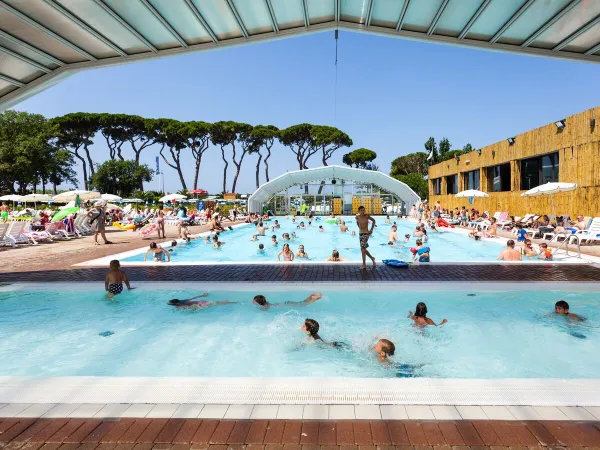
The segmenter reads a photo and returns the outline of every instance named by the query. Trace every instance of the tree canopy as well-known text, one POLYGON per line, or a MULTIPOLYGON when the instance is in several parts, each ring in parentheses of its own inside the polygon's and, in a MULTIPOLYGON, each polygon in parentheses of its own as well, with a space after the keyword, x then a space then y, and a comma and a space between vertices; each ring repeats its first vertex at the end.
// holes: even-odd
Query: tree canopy
POLYGON ((377 157, 377 153, 369 149, 363 148, 359 148, 343 156, 343 163, 350 166, 354 166, 356 168, 361 168, 363 169, 368 168, 368 163, 372 162, 377 157))
POLYGON ((392 177, 409 186, 422 200, 428 197, 428 184, 426 179, 422 176, 416 173, 410 173, 405 175, 397 175, 392 177))
POLYGON ((119 195, 123 197, 130 197, 133 192, 136 191, 143 182, 149 182, 152 180, 153 172, 147 165, 139 165, 133 160, 113 160, 111 159, 99 165, 95 173, 90 180, 91 187, 96 189, 101 192, 119 195))
POLYGON ((42 115, 8 110, 0 114, 0 189, 11 193, 26 194, 29 188, 35 192, 39 183, 45 193, 46 183, 52 183, 54 188, 62 182, 69 182, 75 184, 72 155, 64 149, 52 144, 53 128, 42 115))
POLYGON ((428 167, 427 160, 428 154, 423 152, 416 152, 394 159, 391 164, 391 170, 390 175, 394 177, 398 176, 407 175, 411 173, 417 173, 423 177, 427 175, 428 171, 428 167))

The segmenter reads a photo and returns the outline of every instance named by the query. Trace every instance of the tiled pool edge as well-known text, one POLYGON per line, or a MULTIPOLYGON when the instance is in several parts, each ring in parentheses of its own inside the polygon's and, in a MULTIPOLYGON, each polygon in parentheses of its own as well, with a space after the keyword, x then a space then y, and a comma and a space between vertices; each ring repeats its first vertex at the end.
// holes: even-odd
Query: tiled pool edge
POLYGON ((0 404, 192 404, 255 405, 393 405, 483 406, 600 407, 600 379, 491 379, 440 379, 418 378, 411 379, 315 378, 265 378, 137 377, 0 377, 0 404))

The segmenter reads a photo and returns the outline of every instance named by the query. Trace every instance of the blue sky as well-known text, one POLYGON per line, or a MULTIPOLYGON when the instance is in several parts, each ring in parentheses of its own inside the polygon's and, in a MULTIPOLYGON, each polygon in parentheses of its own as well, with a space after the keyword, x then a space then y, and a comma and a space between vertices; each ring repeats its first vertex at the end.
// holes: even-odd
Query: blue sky
MULTIPOLYGON (((332 31, 300 37, 82 72, 17 105, 15 109, 44 114, 49 117, 77 111, 126 113, 144 116, 206 121, 231 120, 256 124, 273 124, 281 128, 303 122, 336 126, 348 133, 355 143, 353 148, 366 147, 377 152, 380 171, 389 172, 390 162, 398 156, 423 150, 423 143, 432 135, 437 141, 446 136, 457 149, 468 143, 478 148, 598 105, 600 101, 598 86, 600 66, 577 62, 531 57, 341 31, 339 40, 337 108, 334 107, 335 41, 332 31)), ((211 148, 203 161, 199 186, 212 192, 221 191, 223 167, 219 148, 211 148)), ((270 163, 270 178, 298 167, 294 156, 289 149, 277 145, 270 163)), ((255 158, 250 156, 245 159, 237 192, 254 191, 255 158)), ((165 189, 171 192, 181 188, 176 172, 163 165, 166 174, 165 189)), ((93 148, 95 161, 101 162, 107 158, 107 148, 100 139, 93 148)), ((141 159, 152 166, 159 149, 149 148, 141 159)), ((187 158, 185 174, 189 188, 193 183, 192 158, 187 158)), ((309 162, 308 167, 319 167, 321 159, 315 155, 309 162)), ((329 163, 340 164, 344 148, 329 163)), ((234 174, 230 163, 228 190, 234 174)), ((148 186, 158 188, 158 178, 148 186)))

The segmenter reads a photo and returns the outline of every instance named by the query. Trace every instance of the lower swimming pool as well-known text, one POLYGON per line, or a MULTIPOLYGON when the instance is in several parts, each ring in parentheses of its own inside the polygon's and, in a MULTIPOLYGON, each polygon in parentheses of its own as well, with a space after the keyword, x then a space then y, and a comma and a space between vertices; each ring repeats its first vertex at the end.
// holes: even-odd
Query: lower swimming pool
POLYGON ((364 288, 357 285, 346 288, 323 287, 321 300, 308 305, 289 305, 262 310, 252 304, 253 296, 262 292, 271 303, 304 300, 311 291, 293 286, 264 289, 264 285, 250 285, 241 290, 218 285, 205 286, 180 284, 146 285, 118 296, 114 301, 107 300, 102 290, 82 285, 64 285, 42 289, 32 286, 16 285, 0 288, 0 376, 152 376, 266 377, 396 377, 400 374, 418 377, 453 378, 596 378, 600 372, 600 360, 597 356, 600 340, 600 309, 597 291, 549 291, 534 285, 518 287, 506 292, 484 290, 473 286, 472 290, 450 291, 419 289, 402 285, 364 288), (206 300, 240 302, 201 310, 179 310, 167 304, 170 299, 191 297, 207 291, 206 300), (414 328, 406 314, 420 301, 426 301, 431 319, 438 321, 446 317, 449 322, 442 327, 414 328), (323 340, 342 342, 342 348, 325 347, 309 341, 300 328, 307 317, 318 320, 323 340), (389 365, 381 364, 370 349, 376 336, 394 341, 397 351, 389 365), (567 300, 573 312, 586 317, 584 322, 575 322, 553 315, 554 303, 559 299, 567 300))
MULTIPOLYGON (((358 233, 355 217, 342 217, 349 228, 348 232, 341 232, 340 227, 323 219, 310 225, 308 219, 298 218, 294 224, 290 218, 278 217, 268 222, 264 222, 266 236, 259 236, 258 241, 251 241, 253 235, 257 232, 255 226, 251 224, 239 226, 220 234, 219 241, 226 243, 220 248, 213 248, 212 241, 207 243, 202 239, 193 240, 188 244, 179 244, 172 256, 172 261, 179 263, 216 262, 276 262, 278 253, 287 242, 295 255, 302 244, 309 258, 295 258, 294 262, 300 263, 314 261, 323 261, 331 256, 333 250, 338 250, 342 258, 355 262, 362 261, 358 235, 352 236, 352 231, 358 233), (289 242, 282 239, 283 233, 297 233, 289 242), (280 227, 272 230, 275 220, 279 221, 280 227), (264 252, 258 252, 259 243, 264 245, 264 252), (277 237, 278 245, 273 245, 272 235, 277 237), (304 222, 306 228, 298 229, 300 222, 304 222), (319 226, 323 226, 323 231, 319 231, 319 226)), ((500 253, 505 247, 504 243, 493 239, 478 241, 468 238, 467 234, 452 232, 442 229, 438 234, 429 230, 429 240, 427 244, 431 249, 431 262, 453 262, 496 261, 500 253)), ((410 220, 393 219, 390 224, 385 224, 385 217, 378 217, 376 227, 369 241, 369 250, 378 261, 385 259, 411 260, 412 256, 410 248, 416 246, 417 237, 412 236, 416 223, 410 220), (394 221, 398 226, 397 234, 401 241, 393 247, 388 246, 388 234, 394 221), (403 242, 405 234, 410 234, 409 242, 403 242)), ((117 256, 123 263, 144 261, 145 249, 137 254, 122 258, 117 256)))

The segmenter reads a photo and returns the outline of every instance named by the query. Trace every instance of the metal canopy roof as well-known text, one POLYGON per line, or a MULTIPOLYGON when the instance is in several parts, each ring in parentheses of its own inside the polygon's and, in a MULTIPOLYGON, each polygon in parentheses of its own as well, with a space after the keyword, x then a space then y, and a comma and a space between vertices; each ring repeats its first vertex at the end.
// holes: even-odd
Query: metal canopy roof
POLYGON ((293 186, 329 179, 336 179, 373 184, 387 192, 394 194, 408 205, 418 204, 422 199, 407 185, 381 172, 340 166, 324 166, 316 168, 294 171, 283 174, 260 186, 248 199, 248 207, 250 212, 261 212, 263 204, 267 202, 275 195, 293 186))
POLYGON ((7 108, 80 70, 194 51, 209 50, 247 43, 339 28, 442 43, 456 44, 488 49, 593 62, 600 62, 600 0, 0 0, 0 110, 7 108))

